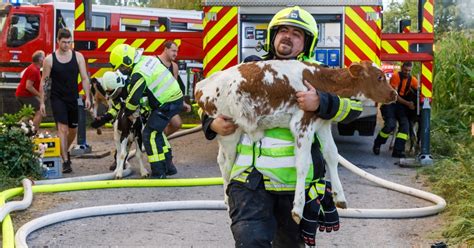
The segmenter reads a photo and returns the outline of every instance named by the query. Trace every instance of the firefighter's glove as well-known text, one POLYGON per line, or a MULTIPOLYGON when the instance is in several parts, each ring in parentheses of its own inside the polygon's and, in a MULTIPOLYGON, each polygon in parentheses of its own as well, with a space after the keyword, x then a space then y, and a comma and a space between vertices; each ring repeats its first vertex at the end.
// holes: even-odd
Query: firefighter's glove
MULTIPOLYGON (((332 188, 330 182, 326 181, 325 184, 325 189, 324 194, 321 199, 321 209, 318 220, 319 226, 319 230, 329 232, 333 231, 338 231, 340 226, 339 223, 339 216, 332 195, 332 188)), ((320 184, 323 180, 320 180, 320 184)))
POLYGON ((112 114, 108 113, 107 113, 103 115, 95 118, 95 120, 91 123, 91 127, 94 128, 99 128, 105 124, 113 119, 113 118, 112 114))
POLYGON ((321 209, 320 202, 321 199, 324 194, 324 184, 322 185, 316 182, 312 182, 307 192, 306 197, 306 201, 303 212, 303 217, 300 223, 300 227, 301 235, 306 245, 311 246, 316 246, 316 232, 318 228, 318 220, 321 209))

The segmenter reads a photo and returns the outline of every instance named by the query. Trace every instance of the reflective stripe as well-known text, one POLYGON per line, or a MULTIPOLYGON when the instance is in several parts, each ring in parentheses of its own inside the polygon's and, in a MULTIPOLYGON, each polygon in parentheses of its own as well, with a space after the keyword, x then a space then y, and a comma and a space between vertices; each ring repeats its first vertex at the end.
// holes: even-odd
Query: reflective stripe
POLYGON ((270 168, 268 169, 277 168, 294 168, 295 162, 295 156, 277 157, 261 156, 257 158, 258 164, 258 168, 270 168))
POLYGON ((138 104, 136 105, 131 104, 130 101, 133 97, 135 93, 141 86, 145 81, 145 80, 142 76, 133 86, 126 100, 126 108, 130 110, 135 110, 138 108, 138 104))
POLYGON ((343 120, 348 114, 350 112, 349 103, 350 105, 350 100, 348 99, 343 99, 339 98, 340 100, 339 104, 339 108, 336 114, 332 119, 333 120, 338 122, 343 120))
POLYGON ((325 193, 325 189, 326 185, 322 183, 316 183, 310 187, 308 191, 308 197, 309 195, 310 199, 314 199, 319 195, 323 195, 325 193))
POLYGON ((403 140, 407 140, 408 138, 408 134, 400 132, 398 132, 396 136, 396 138, 403 139, 403 140))
POLYGON ((382 131, 380 131, 379 134, 382 138, 386 138, 385 139, 389 137, 390 133, 385 133, 382 131))
POLYGON ((294 142, 294 138, 290 130, 285 128, 274 128, 276 129, 266 130, 265 129, 264 136, 268 138, 273 138, 278 140, 282 140, 291 141, 292 144, 294 142))
POLYGON ((107 112, 113 116, 113 117, 117 116, 117 110, 114 109, 116 108, 111 107, 113 108, 110 108, 107 112))
POLYGON ((158 89, 158 91, 153 95, 157 96, 161 95, 164 91, 168 89, 176 80, 172 75, 171 76, 166 83, 162 85, 162 87, 158 89))
POLYGON ((165 160, 165 153, 159 153, 157 147, 155 140, 157 132, 158 131, 152 131, 151 135, 150 136, 150 143, 152 151, 152 154, 148 156, 149 163, 161 161, 165 160))
POLYGON ((351 110, 362 111, 363 111, 363 107, 361 102, 360 101, 350 100, 351 108, 351 110))
POLYGON ((127 102, 126 104, 126 108, 133 111, 137 109, 138 107, 138 105, 134 105, 127 102))
MULTIPOLYGON (((150 137, 150 144, 152 151, 152 155, 158 154, 158 150, 156 144, 155 139, 157 131, 152 131, 150 137)), ((151 162, 153 161, 148 161, 151 162)))
POLYGON ((165 159, 165 158, 164 154, 155 154, 157 155, 152 155, 148 156, 148 160, 150 164, 151 163, 155 162, 164 161, 165 159))
POLYGON ((237 154, 236 158, 235 165, 240 166, 247 166, 252 165, 253 159, 253 155, 249 155, 237 154))
POLYGON ((151 89, 153 89, 158 86, 158 85, 161 81, 165 79, 165 77, 169 75, 170 74, 172 73, 168 70, 164 70, 155 81, 150 84, 149 87, 151 89))
MULTIPOLYGON (((169 141, 168 140, 168 136, 167 138, 164 132, 162 133, 163 135, 163 140, 165 141, 165 145, 168 151, 168 149, 171 149, 171 145, 169 141)), ((169 151, 164 152, 166 153, 169 151)))

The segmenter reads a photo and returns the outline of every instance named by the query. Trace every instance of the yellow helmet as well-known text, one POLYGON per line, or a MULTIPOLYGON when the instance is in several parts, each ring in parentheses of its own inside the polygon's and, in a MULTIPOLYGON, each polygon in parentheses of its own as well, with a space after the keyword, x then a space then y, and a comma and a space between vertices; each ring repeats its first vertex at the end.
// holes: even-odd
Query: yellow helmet
POLYGON ((267 52, 274 54, 274 46, 273 41, 279 26, 285 25, 290 26, 296 27, 302 29, 305 33, 305 46, 304 55, 311 58, 314 54, 314 49, 317 43, 318 39, 318 29, 317 24, 314 18, 310 13, 303 9, 298 6, 294 6, 280 10, 279 12, 274 15, 268 26, 266 43, 264 47, 267 52))
POLYGON ((113 49, 110 54, 110 62, 113 67, 114 70, 118 70, 117 69, 120 65, 124 65, 128 67, 130 67, 133 65, 135 56, 136 50, 135 48, 129 45, 125 44, 120 44, 113 48, 113 49))

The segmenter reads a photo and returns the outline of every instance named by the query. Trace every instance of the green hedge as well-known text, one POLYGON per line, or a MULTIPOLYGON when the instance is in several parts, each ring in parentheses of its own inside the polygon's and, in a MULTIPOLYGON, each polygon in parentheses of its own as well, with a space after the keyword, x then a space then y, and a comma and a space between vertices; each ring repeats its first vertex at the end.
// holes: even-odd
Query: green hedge
POLYGON ((28 137, 20 127, 19 123, 21 120, 28 119, 33 115, 34 111, 31 107, 25 107, 15 114, 4 114, 0 119, 0 190, 2 190, 20 184, 21 179, 25 177, 40 178, 42 170, 39 164, 39 154, 34 152, 34 145, 32 137, 28 137))

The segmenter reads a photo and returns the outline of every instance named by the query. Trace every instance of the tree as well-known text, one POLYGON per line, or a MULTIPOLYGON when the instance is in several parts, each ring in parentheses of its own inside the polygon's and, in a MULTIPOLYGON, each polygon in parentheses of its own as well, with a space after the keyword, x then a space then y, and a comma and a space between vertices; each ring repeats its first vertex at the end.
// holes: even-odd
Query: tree
POLYGON ((158 0, 154 1, 150 1, 150 3, 147 7, 162 8, 183 9, 192 10, 202 10, 201 4, 201 0, 158 0))
POLYGON ((463 30, 474 29, 474 11, 472 3, 470 5, 470 0, 436 0, 435 11, 435 32, 438 34, 444 33, 450 31, 456 31, 463 30))
POLYGON ((407 19, 411 20, 411 32, 418 32, 417 26, 418 27, 417 13, 418 0, 404 0, 403 2, 393 1, 389 4, 387 10, 384 10, 383 15, 383 33, 399 33, 399 21, 403 19, 407 19))
MULTIPOLYGON (((470 0, 435 0, 434 19, 435 34, 440 35, 446 32, 463 30, 474 29, 474 11, 470 0)), ((412 32, 418 32, 418 0, 405 0, 401 2, 393 0, 384 11, 383 19, 383 32, 390 33, 394 33, 398 32, 398 24, 400 19, 410 19, 412 23, 411 28, 412 32)))

